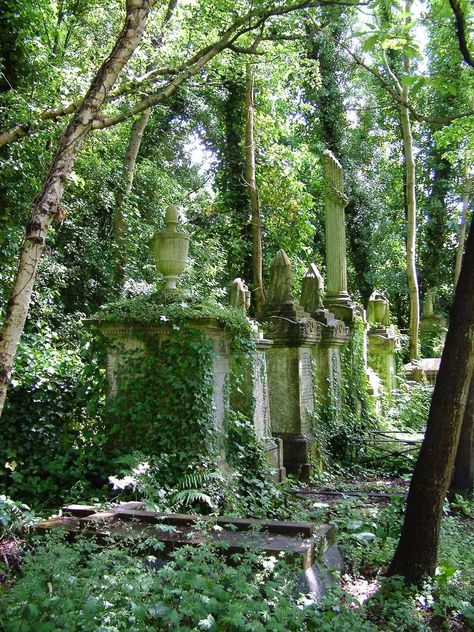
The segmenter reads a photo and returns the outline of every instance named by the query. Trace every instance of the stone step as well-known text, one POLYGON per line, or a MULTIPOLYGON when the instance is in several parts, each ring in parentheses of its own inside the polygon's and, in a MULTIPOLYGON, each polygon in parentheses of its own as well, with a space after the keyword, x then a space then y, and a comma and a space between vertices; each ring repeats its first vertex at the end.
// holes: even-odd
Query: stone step
POLYGON ((113 534, 119 537, 133 535, 145 538, 151 538, 163 542, 165 552, 180 546, 210 543, 222 543, 224 553, 229 555, 251 549, 258 550, 270 555, 284 553, 286 558, 297 560, 303 570, 309 569, 317 560, 325 560, 325 554, 335 546, 335 527, 327 524, 317 525, 310 523, 286 521, 233 518, 222 516, 217 517, 182 514, 170 514, 146 511, 142 503, 124 503, 104 511, 89 505, 70 505, 63 508, 63 516, 37 523, 35 527, 38 532, 43 533, 59 527, 72 532, 81 530, 100 537, 113 534), (203 530, 197 527, 203 525, 203 530))

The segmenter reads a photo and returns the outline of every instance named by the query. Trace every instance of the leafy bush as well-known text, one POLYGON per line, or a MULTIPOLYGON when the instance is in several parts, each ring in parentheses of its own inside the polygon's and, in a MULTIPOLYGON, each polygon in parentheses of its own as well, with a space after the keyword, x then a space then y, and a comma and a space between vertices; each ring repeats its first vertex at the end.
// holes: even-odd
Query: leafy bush
POLYGON ((99 365, 100 352, 91 348, 91 337, 82 329, 80 336, 83 349, 82 353, 67 344, 62 336, 44 327, 39 331, 24 335, 21 341, 12 377, 12 384, 0 427, 0 489, 8 490, 9 496, 21 498, 36 508, 40 506, 54 507, 66 497, 74 486, 78 486, 77 492, 88 490, 103 477, 102 438, 99 414, 102 407, 104 372, 99 365))
POLYGON ((27 505, 15 501, 4 495, 0 495, 0 540, 10 533, 31 525, 34 520, 34 514, 27 505))
POLYGON ((402 430, 410 429, 416 431, 424 431, 427 422, 430 404, 433 391, 433 386, 426 382, 418 382, 408 383, 404 380, 399 380, 398 387, 393 393, 392 398, 392 405, 387 412, 387 420, 393 426, 402 430))

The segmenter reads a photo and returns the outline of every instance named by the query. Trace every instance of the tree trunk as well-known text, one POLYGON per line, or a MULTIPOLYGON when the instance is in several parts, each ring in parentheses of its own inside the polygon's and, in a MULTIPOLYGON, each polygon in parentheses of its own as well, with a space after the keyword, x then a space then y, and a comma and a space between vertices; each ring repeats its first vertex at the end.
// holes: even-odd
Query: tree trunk
MULTIPOLYGON (((402 104, 401 109, 401 125, 404 149, 406 180, 407 230, 406 258, 410 305, 409 330, 409 352, 410 360, 416 360, 419 355, 419 320, 420 316, 419 291, 416 264, 416 252, 417 214, 415 180, 415 165, 409 109, 402 104)), ((408 86, 401 86, 401 95, 404 102, 408 103, 408 86)), ((404 59, 404 71, 407 75, 410 70, 409 58, 405 54, 404 59)), ((411 0, 406 0, 406 14, 411 14, 411 0)))
POLYGON ((149 120, 151 111, 148 109, 141 114, 140 118, 136 120, 132 126, 128 148, 125 157, 123 168, 121 185, 117 192, 116 201, 116 206, 113 229, 114 235, 115 260, 114 265, 114 283, 117 289, 122 289, 124 284, 126 255, 125 254, 125 247, 127 226, 125 219, 127 202, 132 189, 135 172, 136 162, 142 139, 145 128, 149 120))
POLYGON ((93 122, 118 76, 134 51, 143 35, 149 12, 156 0, 127 0, 126 5, 127 14, 123 28, 110 55, 102 65, 92 83, 82 103, 77 110, 61 139, 42 188, 34 200, 30 212, 20 256, 19 264, 7 310, 0 341, 0 416, 3 409, 10 378, 13 360, 26 319, 39 260, 44 250, 47 233, 52 221, 61 212, 60 205, 66 179, 73 167, 77 153, 84 139, 91 130, 93 122))
POLYGON ((456 286, 459 276, 464 249, 466 233, 467 216, 470 198, 470 181, 468 171, 467 160, 464 168, 463 187, 463 195, 460 226, 459 233, 459 240, 456 255, 454 279, 454 288, 456 286))
POLYGON ((416 205, 415 182, 415 168, 409 112, 405 106, 401 106, 401 120, 404 146, 406 177, 407 221, 407 236, 406 253, 407 275, 409 291, 410 305, 409 330, 409 352, 410 360, 417 360, 419 353, 419 292, 416 265, 416 205))
POLYGON ((443 504, 450 481, 474 367, 474 294, 472 290, 474 279, 474 229, 471 228, 451 311, 449 328, 431 404, 426 433, 414 471, 407 500, 405 518, 398 546, 389 569, 389 575, 402 575, 409 583, 418 583, 426 574, 432 575, 435 569, 443 504))
POLYGON ((257 185, 256 184, 255 150, 254 129, 254 80, 251 65, 247 63, 246 72, 246 130, 245 134, 246 154, 246 177, 251 207, 252 245, 252 266, 253 288, 257 315, 262 312, 265 299, 263 285, 262 240, 261 219, 257 185))
POLYGON ((460 437, 455 459, 453 475, 450 486, 450 492, 465 495, 471 495, 474 491, 474 374, 471 381, 461 429, 460 437))

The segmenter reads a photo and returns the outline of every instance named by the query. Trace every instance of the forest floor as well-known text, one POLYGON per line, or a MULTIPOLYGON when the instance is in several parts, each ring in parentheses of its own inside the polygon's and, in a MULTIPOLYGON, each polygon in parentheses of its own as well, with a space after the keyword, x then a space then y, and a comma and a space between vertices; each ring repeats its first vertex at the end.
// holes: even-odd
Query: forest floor
POLYGON ((242 580, 251 565, 261 570, 268 566, 255 556, 242 556, 230 570, 213 550, 176 553, 170 564, 156 572, 154 579, 137 566, 137 552, 112 542, 97 549, 92 543, 70 544, 64 540, 44 537, 41 543, 11 531, 0 542, 0 617, 9 616, 6 631, 27 630, 154 630, 302 630, 394 630, 398 631, 451 630, 461 632, 474 629, 474 502, 457 499, 445 507, 436 576, 419 587, 406 587, 401 580, 383 578, 398 540, 409 476, 388 476, 356 470, 354 474, 324 474, 312 481, 311 486, 288 485, 271 517, 336 524, 337 540, 346 566, 339 578, 339 586, 315 606, 307 597, 295 599, 286 583, 285 571, 274 570, 257 585, 242 580), (122 587, 112 586, 103 565, 112 559, 117 574, 134 593, 131 607, 127 606, 122 587), (107 608, 114 608, 118 621, 115 626, 93 624, 86 621, 110 620, 107 608), (68 608, 84 622, 76 627, 62 619, 68 608), (280 596, 270 598, 269 586, 277 585, 280 596), (150 608, 150 598, 162 604, 163 611, 150 608), (147 627, 151 612, 162 622, 147 627), (152 589, 145 579, 154 582, 163 575, 163 581, 152 589), (203 617, 202 600, 210 606, 207 618, 203 617), (284 628, 270 622, 278 615, 284 628), (53 621, 55 625, 40 625, 38 621, 53 621), (230 582, 223 594, 220 588, 230 582))

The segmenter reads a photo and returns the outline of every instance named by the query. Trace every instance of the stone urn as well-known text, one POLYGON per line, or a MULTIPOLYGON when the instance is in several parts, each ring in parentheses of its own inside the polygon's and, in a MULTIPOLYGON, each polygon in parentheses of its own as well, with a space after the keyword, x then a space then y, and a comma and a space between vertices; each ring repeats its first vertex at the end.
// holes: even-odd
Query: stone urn
POLYGON ((375 290, 371 295, 369 299, 367 313, 368 321, 371 326, 381 325, 386 326, 390 326, 389 304, 387 298, 379 291, 375 290))
POLYGON ((157 270, 162 273, 165 279, 167 288, 175 289, 178 276, 182 273, 186 266, 190 239, 189 235, 185 232, 178 232, 177 229, 179 212, 177 206, 171 205, 167 207, 165 214, 165 222, 166 228, 163 232, 154 234, 152 245, 156 263, 157 270))

